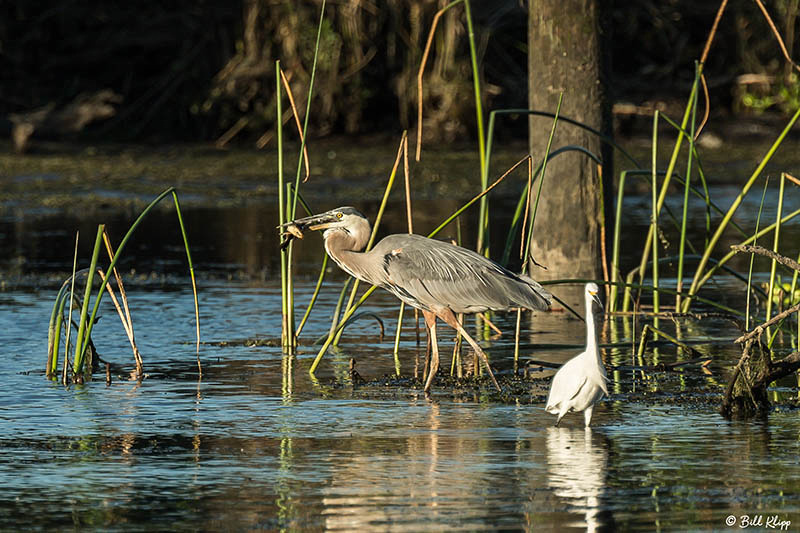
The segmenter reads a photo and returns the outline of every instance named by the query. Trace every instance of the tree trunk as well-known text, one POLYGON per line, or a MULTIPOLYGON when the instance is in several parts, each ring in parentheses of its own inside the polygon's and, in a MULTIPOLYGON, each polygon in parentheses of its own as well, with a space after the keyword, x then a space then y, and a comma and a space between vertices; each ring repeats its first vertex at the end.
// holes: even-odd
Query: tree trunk
MULTIPOLYGON (((533 266, 532 274, 538 279, 550 279, 568 277, 601 278, 601 234, 611 194, 603 195, 603 182, 609 183, 612 176, 612 152, 597 136, 565 122, 559 122, 550 151, 566 145, 578 145, 601 157, 604 163, 602 173, 595 162, 585 155, 575 152, 564 153, 549 161, 535 222, 532 251, 535 261, 545 266, 547 270, 533 266)), ((534 110, 555 112, 560 92, 564 93, 560 115, 580 122, 602 132, 610 137, 612 132, 610 106, 606 99, 604 70, 607 65, 601 20, 600 0, 531 0, 529 10, 529 107, 534 110)), ((542 161, 552 123, 550 118, 532 116, 530 120, 530 150, 535 160, 542 161)))

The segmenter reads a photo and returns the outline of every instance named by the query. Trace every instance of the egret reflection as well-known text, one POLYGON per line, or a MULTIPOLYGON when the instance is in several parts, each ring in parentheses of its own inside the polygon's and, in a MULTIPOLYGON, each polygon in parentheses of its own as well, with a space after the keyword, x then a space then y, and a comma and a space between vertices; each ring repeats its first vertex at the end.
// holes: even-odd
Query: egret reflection
POLYGON ((602 436, 589 430, 560 427, 548 427, 546 437, 547 461, 547 481, 554 494, 567 502, 571 511, 584 513, 584 523, 568 524, 574 527, 585 527, 587 532, 599 531, 602 527, 600 497, 604 490, 607 466, 607 447, 600 440, 602 436))

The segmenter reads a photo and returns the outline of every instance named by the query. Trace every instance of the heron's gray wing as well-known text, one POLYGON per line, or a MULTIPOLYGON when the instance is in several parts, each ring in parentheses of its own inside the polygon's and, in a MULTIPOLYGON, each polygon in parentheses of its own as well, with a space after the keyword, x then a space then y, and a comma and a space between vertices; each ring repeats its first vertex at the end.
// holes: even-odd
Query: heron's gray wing
POLYGON ((448 307, 455 312, 473 313, 488 310, 504 310, 517 307, 536 309, 546 309, 549 305, 549 295, 542 289, 543 294, 539 294, 534 286, 501 266, 470 250, 447 243, 415 235, 392 235, 381 241, 374 251, 382 256, 387 283, 394 288, 386 287, 402 298, 400 291, 406 292, 424 308, 448 307))

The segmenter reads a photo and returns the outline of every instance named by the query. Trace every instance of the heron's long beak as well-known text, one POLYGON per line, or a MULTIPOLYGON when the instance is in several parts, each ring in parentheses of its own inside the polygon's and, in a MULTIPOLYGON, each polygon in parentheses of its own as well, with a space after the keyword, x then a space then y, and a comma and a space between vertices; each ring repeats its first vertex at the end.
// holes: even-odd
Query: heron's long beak
POLYGON ((333 212, 327 212, 298 219, 281 225, 278 227, 285 230, 286 229, 293 225, 301 231, 308 230, 314 231, 324 229, 330 226, 330 225, 338 220, 333 212))

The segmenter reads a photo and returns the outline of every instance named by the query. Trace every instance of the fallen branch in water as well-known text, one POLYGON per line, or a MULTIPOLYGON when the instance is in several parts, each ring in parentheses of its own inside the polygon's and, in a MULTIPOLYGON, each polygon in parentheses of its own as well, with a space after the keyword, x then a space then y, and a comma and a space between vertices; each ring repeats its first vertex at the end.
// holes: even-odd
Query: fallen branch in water
MULTIPOLYGON (((768 386, 773 382, 796 372, 800 367, 800 352, 793 352, 777 362, 772 360, 772 352, 761 341, 761 337, 768 328, 784 320, 789 316, 800 311, 800 304, 797 304, 771 318, 738 338, 734 342, 743 345, 742 355, 734 370, 732 377, 727 387, 721 409, 722 415, 731 417, 735 415, 747 417, 768 410, 770 406, 766 391, 768 386), (753 353, 753 345, 759 348, 757 355, 753 353)), ((734 251, 763 255, 796 271, 800 271, 800 264, 793 260, 759 246, 745 245, 735 245, 731 247, 734 251)))
POLYGON ((779 322, 795 312, 800 311, 800 302, 790 308, 776 315, 764 323, 754 328, 754 329, 738 338, 733 342, 740 344, 756 337, 760 337, 766 329, 779 322))

